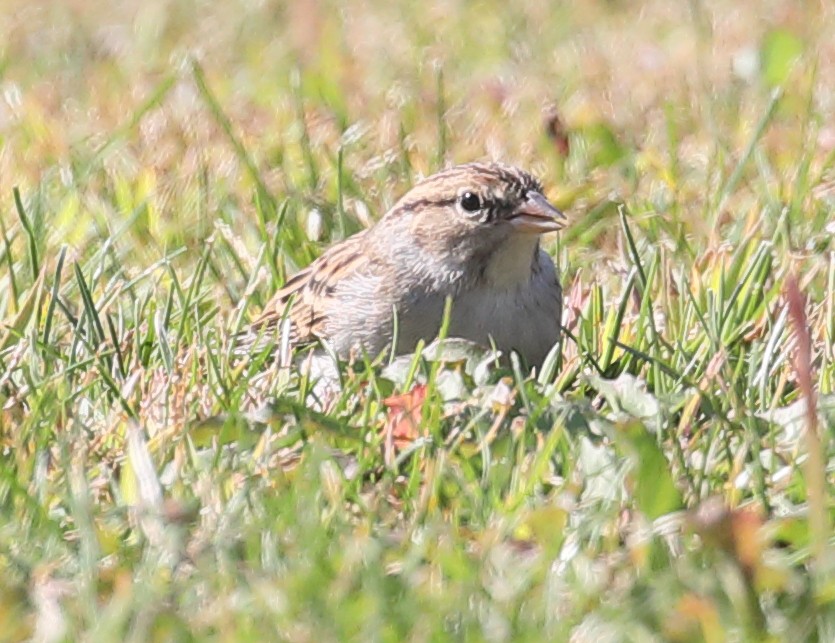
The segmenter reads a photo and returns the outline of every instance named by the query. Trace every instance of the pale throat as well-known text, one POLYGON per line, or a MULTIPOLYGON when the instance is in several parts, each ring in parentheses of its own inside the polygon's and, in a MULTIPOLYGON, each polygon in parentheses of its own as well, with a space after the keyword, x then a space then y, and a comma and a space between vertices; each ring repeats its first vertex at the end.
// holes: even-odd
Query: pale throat
POLYGON ((486 284, 499 289, 511 289, 529 282, 532 276, 532 267, 534 263, 539 241, 539 235, 517 234, 507 239, 496 248, 487 258, 487 264, 482 274, 486 284))

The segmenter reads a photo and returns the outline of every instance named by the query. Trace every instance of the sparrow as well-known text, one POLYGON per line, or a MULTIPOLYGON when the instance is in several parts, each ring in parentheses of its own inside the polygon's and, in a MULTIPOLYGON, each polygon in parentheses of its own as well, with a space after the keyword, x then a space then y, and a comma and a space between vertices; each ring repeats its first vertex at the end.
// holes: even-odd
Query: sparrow
POLYGON ((242 343, 250 348, 264 338, 284 347, 322 341, 339 358, 349 360, 363 353, 372 358, 393 347, 396 354, 412 352, 420 340, 433 341, 442 326, 446 299, 452 299, 447 337, 459 337, 506 352, 515 350, 532 368, 540 365, 559 338, 562 303, 562 289, 551 257, 540 247, 540 235, 563 229, 566 219, 544 196, 540 181, 521 169, 497 163, 470 163, 442 171, 417 183, 373 226, 330 247, 316 260, 289 279, 245 332, 242 343))

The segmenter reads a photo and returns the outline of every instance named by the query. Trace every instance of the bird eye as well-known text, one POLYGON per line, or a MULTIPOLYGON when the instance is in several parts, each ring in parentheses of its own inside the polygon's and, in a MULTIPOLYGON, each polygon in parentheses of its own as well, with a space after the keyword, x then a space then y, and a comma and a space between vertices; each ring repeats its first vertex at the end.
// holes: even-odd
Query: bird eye
POLYGON ((478 195, 469 191, 461 194, 460 201, 461 207, 468 212, 475 212, 481 209, 481 201, 478 195))

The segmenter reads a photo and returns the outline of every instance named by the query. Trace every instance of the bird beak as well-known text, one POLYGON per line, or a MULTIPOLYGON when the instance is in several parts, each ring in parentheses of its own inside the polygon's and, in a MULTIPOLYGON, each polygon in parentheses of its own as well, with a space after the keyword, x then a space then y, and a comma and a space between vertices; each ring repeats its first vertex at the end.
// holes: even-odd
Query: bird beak
POLYGON ((564 227, 567 219, 563 213, 548 202, 542 194, 536 191, 529 191, 525 201, 510 215, 509 222, 518 232, 530 234, 542 234, 559 230, 564 227))

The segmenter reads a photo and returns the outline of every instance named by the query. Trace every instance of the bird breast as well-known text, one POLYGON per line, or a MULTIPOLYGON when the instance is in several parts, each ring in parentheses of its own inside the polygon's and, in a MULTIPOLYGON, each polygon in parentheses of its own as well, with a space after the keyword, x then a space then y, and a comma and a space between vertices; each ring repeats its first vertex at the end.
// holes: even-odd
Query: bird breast
POLYGON ((512 350, 518 351, 530 365, 539 365, 559 338, 562 301, 562 293, 551 258, 540 250, 532 272, 528 272, 527 278, 506 283, 506 287, 500 287, 495 283, 485 283, 460 294, 453 304, 453 311, 449 331, 450 336, 462 337, 483 344, 488 344, 492 340, 499 349, 506 353, 512 350))
POLYGON ((558 338, 561 313, 561 293, 552 259, 537 247, 534 252, 528 251, 526 268, 522 271, 508 256, 496 254, 484 266, 477 281, 464 282, 456 278, 451 265, 446 273, 434 266, 424 279, 414 280, 411 288, 407 290, 389 288, 390 282, 371 274, 356 274, 340 283, 336 295, 341 304, 328 315, 328 339, 337 353, 344 357, 359 347, 375 357, 397 336, 397 354, 410 353, 421 339, 428 342, 437 337, 442 321, 446 297, 451 296, 453 300, 448 336, 464 338, 486 346, 492 342, 505 353, 516 349, 531 366, 540 364, 558 338))

